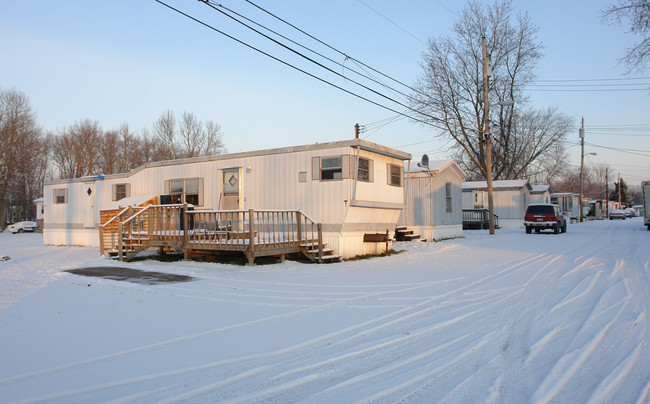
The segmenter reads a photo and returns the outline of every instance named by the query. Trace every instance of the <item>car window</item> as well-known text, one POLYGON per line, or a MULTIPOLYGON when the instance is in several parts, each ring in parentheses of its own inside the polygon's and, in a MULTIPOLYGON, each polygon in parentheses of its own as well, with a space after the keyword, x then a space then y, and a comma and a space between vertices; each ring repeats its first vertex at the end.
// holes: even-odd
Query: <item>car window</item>
POLYGON ((545 205, 532 205, 528 207, 527 213, 530 214, 554 214, 554 210, 553 206, 545 205))

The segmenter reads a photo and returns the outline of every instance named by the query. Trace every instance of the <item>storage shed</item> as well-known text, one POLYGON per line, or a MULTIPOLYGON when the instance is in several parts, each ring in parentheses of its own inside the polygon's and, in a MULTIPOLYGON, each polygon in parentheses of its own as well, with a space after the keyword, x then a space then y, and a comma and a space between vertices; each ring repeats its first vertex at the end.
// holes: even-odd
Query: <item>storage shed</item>
POLYGON ((400 217, 399 225, 404 226, 418 234, 424 239, 431 241, 453 238, 462 237, 462 182, 466 174, 455 160, 429 161, 428 168, 419 168, 413 169, 405 174, 405 195, 406 205, 400 217))
POLYGON ((404 205, 403 175, 403 162, 411 158, 411 154, 360 139, 352 140, 152 163, 148 163, 127 173, 47 182, 44 187, 44 243, 50 245, 99 246, 100 211, 104 208, 118 206, 124 201, 157 195, 170 204, 189 203, 197 211, 299 210, 322 226, 323 239, 331 249, 344 258, 375 252, 377 247, 374 243, 364 243, 364 233, 382 233, 394 229, 404 205))
MULTIPOLYGON (((500 228, 523 228, 523 222, 526 208, 531 199, 530 193, 532 188, 527 180, 497 180, 493 182, 493 192, 494 212, 498 217, 498 224, 500 228)), ((487 181, 475 181, 462 183, 463 197, 463 209, 488 209, 487 181)))

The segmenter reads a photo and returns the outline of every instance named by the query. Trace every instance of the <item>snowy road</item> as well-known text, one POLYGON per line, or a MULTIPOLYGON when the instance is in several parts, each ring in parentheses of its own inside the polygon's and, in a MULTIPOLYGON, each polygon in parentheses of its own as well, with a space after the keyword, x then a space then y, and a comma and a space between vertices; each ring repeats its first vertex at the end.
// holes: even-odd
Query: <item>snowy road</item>
POLYGON ((334 402, 500 402, 591 402, 650 403, 650 234, 639 219, 571 224, 566 234, 524 234, 524 230, 501 230, 493 237, 482 231, 465 232, 467 238, 436 243, 405 243, 394 246, 407 251, 390 257, 327 265, 314 265, 291 262, 253 267, 188 262, 164 263, 149 261, 125 264, 98 258, 94 249, 42 247, 42 236, 0 234, 0 254, 12 257, 0 263, 0 402, 306 402, 313 403, 334 402), (193 276, 195 282, 146 285, 62 273, 64 269, 111 265, 193 276))

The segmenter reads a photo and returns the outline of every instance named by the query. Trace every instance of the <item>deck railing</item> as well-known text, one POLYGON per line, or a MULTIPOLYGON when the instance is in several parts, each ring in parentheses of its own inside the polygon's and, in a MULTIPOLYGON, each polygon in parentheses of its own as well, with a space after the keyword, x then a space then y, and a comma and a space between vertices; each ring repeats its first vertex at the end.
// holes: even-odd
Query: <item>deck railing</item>
MULTIPOLYGON (((473 229, 471 228, 487 229, 489 226, 489 209, 462 209, 463 215, 463 229, 473 229)), ((498 227, 498 222, 499 216, 494 213, 495 227, 498 227)))
POLYGON ((186 204, 175 205, 153 205, 137 208, 130 207, 122 209, 116 216, 100 226, 100 251, 103 256, 106 250, 116 251, 119 257, 123 257, 125 250, 132 250, 149 246, 159 246, 182 247, 186 253, 191 250, 231 250, 244 252, 251 263, 257 255, 281 255, 302 251, 315 257, 321 263, 323 259, 323 245, 322 226, 299 210, 194 210, 186 204))

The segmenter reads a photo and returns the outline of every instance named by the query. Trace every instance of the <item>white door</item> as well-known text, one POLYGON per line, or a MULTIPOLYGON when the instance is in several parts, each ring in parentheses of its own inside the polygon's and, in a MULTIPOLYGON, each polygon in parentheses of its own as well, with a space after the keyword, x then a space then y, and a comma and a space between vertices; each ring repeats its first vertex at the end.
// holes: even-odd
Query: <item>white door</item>
POLYGON ((96 224, 95 221, 95 183, 86 183, 84 193, 84 208, 83 220, 84 228, 94 228, 96 224))
POLYGON ((240 199, 241 186, 240 185, 240 174, 239 169, 223 170, 223 179, 222 210, 238 210, 241 208, 240 199))

